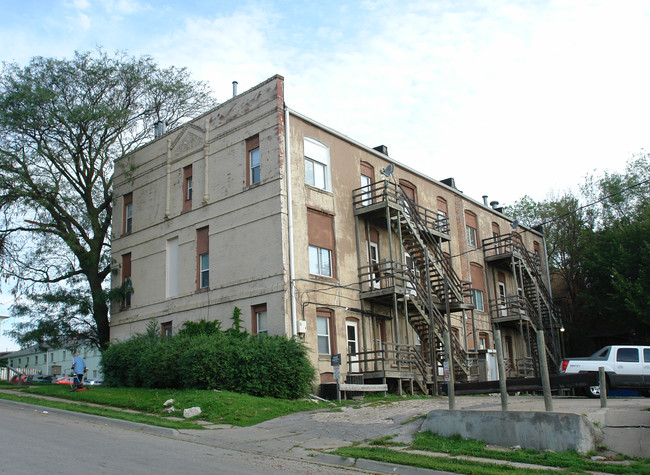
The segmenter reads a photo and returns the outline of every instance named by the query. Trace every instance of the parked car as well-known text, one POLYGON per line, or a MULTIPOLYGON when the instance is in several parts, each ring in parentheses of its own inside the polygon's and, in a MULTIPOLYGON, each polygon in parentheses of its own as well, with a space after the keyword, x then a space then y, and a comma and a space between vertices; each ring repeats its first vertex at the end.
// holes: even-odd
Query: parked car
POLYGON ((10 380, 10 382, 15 384, 20 382, 21 383, 26 383, 30 381, 30 377, 27 375, 14 375, 10 380))
POLYGON ((52 375, 35 375, 32 380, 32 382, 39 383, 52 383, 54 379, 52 375))
POLYGON ((96 386, 103 385, 103 380, 101 379, 90 379, 92 380, 87 380, 83 383, 90 385, 96 386))
MULTIPOLYGON (((560 372, 564 374, 593 373, 595 377, 600 367, 604 368, 606 376, 606 384, 608 389, 630 389, 640 391, 645 397, 650 397, 650 346, 640 346, 626 345, 624 346, 608 346, 601 349, 589 357, 563 359, 561 363, 560 372)), ((586 387, 586 395, 590 397, 600 397, 600 385, 586 387)))
POLYGON ((55 380, 54 383, 58 384, 69 385, 73 385, 74 383, 74 377, 70 376, 65 376, 67 377, 61 377, 55 380))

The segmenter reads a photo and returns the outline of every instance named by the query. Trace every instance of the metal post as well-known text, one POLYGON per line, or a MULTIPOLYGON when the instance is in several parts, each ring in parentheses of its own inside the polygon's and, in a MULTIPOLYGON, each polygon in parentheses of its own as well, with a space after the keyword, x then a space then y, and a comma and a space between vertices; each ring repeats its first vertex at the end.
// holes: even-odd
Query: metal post
POLYGON ((497 356, 498 370, 499 374, 500 390, 502 407, 502 411, 508 411, 508 397, 506 383, 505 369, 504 364, 502 347, 501 334, 499 329, 495 329, 493 333, 494 333, 494 339, 497 356))
POLYGON ((599 378, 600 392, 600 396, 601 408, 607 408, 607 386, 606 382, 605 369, 601 366, 599 369, 599 378))
POLYGON ((452 354, 450 342, 450 331, 445 331, 443 335, 444 340, 445 352, 445 359, 448 364, 449 372, 449 380, 447 384, 447 389, 449 405, 449 410, 455 410, 455 390, 454 383, 455 385, 454 376, 452 354))
POLYGON ((539 330, 536 332, 537 336, 537 342, 539 358, 540 375, 542 382, 545 406, 546 411, 549 412, 553 411, 553 406, 551 390, 546 355, 544 335, 544 330, 539 330))

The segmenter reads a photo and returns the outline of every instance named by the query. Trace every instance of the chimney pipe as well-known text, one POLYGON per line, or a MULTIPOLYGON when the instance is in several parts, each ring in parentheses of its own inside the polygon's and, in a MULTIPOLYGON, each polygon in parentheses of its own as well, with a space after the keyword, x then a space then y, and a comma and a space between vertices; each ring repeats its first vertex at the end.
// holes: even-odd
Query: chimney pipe
POLYGON ((488 206, 488 195, 484 195, 482 196, 483 200, 485 206, 488 206))
POLYGON ((491 201, 490 204, 491 207, 496 210, 499 204, 499 202, 497 201, 491 201))
POLYGON ((237 87, 238 83, 237 81, 233 81, 232 83, 233 87, 233 96, 234 98, 237 94, 237 87))

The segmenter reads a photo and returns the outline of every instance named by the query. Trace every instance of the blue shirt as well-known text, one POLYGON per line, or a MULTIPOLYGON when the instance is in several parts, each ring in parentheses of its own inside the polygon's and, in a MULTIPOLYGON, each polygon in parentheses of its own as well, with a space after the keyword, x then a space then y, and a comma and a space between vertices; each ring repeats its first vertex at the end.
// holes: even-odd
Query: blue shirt
POLYGON ((83 374, 86 367, 86 365, 83 359, 79 356, 75 356, 73 359, 73 369, 75 374, 83 374))

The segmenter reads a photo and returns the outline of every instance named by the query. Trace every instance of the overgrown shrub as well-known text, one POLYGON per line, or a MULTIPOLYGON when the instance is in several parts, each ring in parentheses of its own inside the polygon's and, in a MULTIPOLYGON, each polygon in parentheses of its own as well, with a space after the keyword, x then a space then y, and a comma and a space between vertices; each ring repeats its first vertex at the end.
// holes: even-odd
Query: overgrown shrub
POLYGON ((145 335, 138 335, 124 342, 114 343, 102 354, 102 368, 106 385, 157 388, 178 388, 221 389, 247 393, 253 395, 292 399, 308 395, 316 373, 308 358, 308 350, 302 342, 282 336, 250 335, 236 328, 221 331, 212 324, 191 325, 190 331, 182 331, 172 338, 162 338, 150 327, 145 335))

